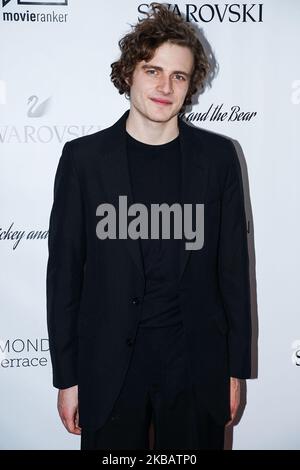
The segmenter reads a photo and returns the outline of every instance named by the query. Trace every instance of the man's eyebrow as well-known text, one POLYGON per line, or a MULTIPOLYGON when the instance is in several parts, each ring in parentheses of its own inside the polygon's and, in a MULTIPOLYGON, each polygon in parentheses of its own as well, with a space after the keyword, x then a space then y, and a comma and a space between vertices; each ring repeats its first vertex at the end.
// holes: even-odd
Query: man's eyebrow
MULTIPOLYGON (((162 67, 149 64, 144 64, 142 67, 142 69, 155 69, 161 71, 163 71, 163 69, 162 67)), ((183 71, 176 70, 171 73, 173 74, 181 74, 186 76, 189 77, 192 75, 184 71, 183 71)))

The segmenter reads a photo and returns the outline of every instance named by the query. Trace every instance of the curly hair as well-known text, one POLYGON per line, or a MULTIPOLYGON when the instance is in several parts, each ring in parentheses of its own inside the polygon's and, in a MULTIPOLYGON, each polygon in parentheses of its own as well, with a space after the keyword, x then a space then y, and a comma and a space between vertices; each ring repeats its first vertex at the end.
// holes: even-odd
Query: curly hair
POLYGON ((128 97, 130 96, 130 86, 126 81, 131 82, 133 73, 137 63, 143 60, 147 61, 151 60, 154 55, 156 49, 165 42, 187 47, 192 51, 194 59, 194 63, 188 91, 186 95, 183 107, 191 103, 192 96, 199 90, 203 90, 205 80, 209 72, 210 68, 209 62, 202 45, 196 34, 195 30, 182 18, 178 15, 168 10, 168 8, 162 4, 154 2, 150 4, 152 11, 146 13, 147 17, 140 21, 134 26, 132 26, 133 30, 120 39, 118 43, 121 51, 121 55, 118 61, 111 63, 111 80, 120 93, 128 97))

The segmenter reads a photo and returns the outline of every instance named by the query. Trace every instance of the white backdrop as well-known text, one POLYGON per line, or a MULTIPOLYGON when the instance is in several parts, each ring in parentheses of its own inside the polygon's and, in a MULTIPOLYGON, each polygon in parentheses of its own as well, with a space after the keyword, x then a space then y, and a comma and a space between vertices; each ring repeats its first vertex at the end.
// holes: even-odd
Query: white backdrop
MULTIPOLYGON (((125 98, 119 94, 110 81, 110 65, 118 56, 118 40, 142 14, 138 12, 140 2, 133 0, 121 1, 69 0, 66 5, 51 5, 23 4, 22 0, 1 0, 0 9, 0 199, 1 203, 0 224, 1 275, 0 364, 1 397, 0 406, 0 449, 78 449, 80 438, 66 433, 56 413, 56 391, 52 386, 51 368, 47 341, 46 318, 45 277, 47 257, 47 233, 53 194, 53 179, 64 142, 81 135, 94 132, 111 124, 129 107, 125 98)), ((234 449, 300 449, 300 420, 299 379, 300 369, 299 270, 300 258, 298 244, 299 180, 300 50, 299 34, 300 4, 297 0, 265 0, 260 4, 243 1, 233 4, 220 0, 216 2, 195 0, 190 8, 203 32, 219 65, 219 71, 208 91, 201 95, 192 112, 204 113, 212 106, 206 120, 194 124, 229 136, 240 143, 243 150, 240 154, 244 179, 248 218, 250 222, 249 246, 251 257, 254 325, 259 318, 258 357, 258 379, 247 380, 247 405, 240 423, 234 429, 234 449), (241 112, 257 112, 250 120, 228 120, 232 106, 239 106, 241 112), (213 107, 224 104, 220 111, 229 113, 223 121, 210 121, 213 107), (257 292, 255 287, 254 244, 255 244, 257 292)), ((177 3, 181 11, 186 11, 186 4, 181 1, 177 3)))

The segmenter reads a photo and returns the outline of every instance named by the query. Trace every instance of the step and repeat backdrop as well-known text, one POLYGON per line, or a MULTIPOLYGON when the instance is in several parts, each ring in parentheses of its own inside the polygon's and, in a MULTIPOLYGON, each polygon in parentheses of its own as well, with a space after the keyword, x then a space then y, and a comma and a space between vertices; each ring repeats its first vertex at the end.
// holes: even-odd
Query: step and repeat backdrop
MULTIPOLYGON (((129 106, 129 102, 117 92, 110 80, 110 64, 119 56, 118 41, 147 10, 148 4, 133 0, 86 0, 44 1, 0 0, 0 260, 1 315, 0 320, 0 449, 79 449, 80 438, 67 433, 61 423, 56 410, 57 390, 53 388, 46 323, 46 276, 48 224, 53 197, 54 176, 64 143, 77 137, 96 132, 114 123, 129 106)), ((253 379, 247 381, 243 390, 243 415, 227 439, 234 449, 300 449, 300 366, 299 205, 300 43, 299 39, 300 3, 296 0, 265 0, 260 3, 194 0, 191 4, 180 1, 168 5, 196 26, 214 67, 209 86, 186 112, 185 117, 192 124, 232 138, 238 151, 243 175, 248 228, 251 275, 253 327, 253 379)))

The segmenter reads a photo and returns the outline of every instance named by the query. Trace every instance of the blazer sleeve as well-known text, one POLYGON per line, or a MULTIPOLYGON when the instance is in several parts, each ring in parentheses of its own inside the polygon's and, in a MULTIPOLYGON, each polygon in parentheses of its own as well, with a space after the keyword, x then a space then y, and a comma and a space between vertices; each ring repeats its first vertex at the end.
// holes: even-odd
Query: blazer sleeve
POLYGON ((251 317, 250 294, 249 267, 246 215, 245 216, 243 186, 240 165, 233 143, 229 141, 230 163, 222 196, 221 211, 221 220, 219 254, 219 284, 229 327, 228 340, 229 366, 230 376, 245 379, 251 377, 251 317))
POLYGON ((54 181, 54 195, 52 209, 50 214, 48 244, 48 258, 46 280, 47 312, 47 321, 50 353, 53 373, 53 386, 60 389, 68 388, 77 384, 77 352, 78 348, 77 333, 77 319, 80 301, 83 278, 85 257, 85 237, 83 204, 78 175, 74 166, 71 143, 67 142, 64 146, 57 168, 54 181))

